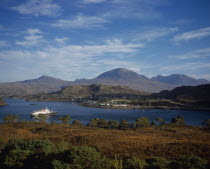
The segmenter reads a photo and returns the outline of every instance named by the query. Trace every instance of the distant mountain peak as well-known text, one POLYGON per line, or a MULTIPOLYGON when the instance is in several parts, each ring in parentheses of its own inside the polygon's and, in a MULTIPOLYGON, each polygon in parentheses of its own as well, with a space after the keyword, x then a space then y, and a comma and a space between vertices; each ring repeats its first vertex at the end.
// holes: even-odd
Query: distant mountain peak
POLYGON ((173 75, 165 76, 159 75, 155 77, 151 78, 151 80, 157 81, 159 82, 166 83, 178 86, 187 85, 193 86, 197 85, 206 84, 210 83, 208 80, 202 79, 197 79, 190 77, 186 75, 180 74, 171 74, 173 75))
POLYGON ((132 78, 136 77, 140 77, 141 76, 137 73, 128 69, 124 68, 118 68, 111 70, 103 73, 98 76, 97 78, 104 78, 119 79, 132 78))

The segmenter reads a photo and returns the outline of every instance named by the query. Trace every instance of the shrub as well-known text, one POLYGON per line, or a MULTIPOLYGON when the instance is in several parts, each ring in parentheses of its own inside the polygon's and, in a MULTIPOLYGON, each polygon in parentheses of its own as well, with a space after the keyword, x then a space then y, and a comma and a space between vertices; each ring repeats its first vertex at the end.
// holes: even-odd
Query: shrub
POLYGON ((22 140, 10 140, 6 145, 1 152, 0 157, 0 168, 7 168, 12 167, 16 168, 25 166, 31 162, 34 163, 29 165, 33 165, 35 162, 36 164, 36 160, 42 159, 47 155, 55 151, 55 147, 53 143, 48 140, 41 140, 35 139, 33 140, 26 141, 22 140), (33 159, 32 157, 33 155, 33 159))
POLYGON ((119 125, 119 129, 126 129, 131 125, 125 120, 121 120, 119 125))
POLYGON ((208 127, 210 126, 210 119, 206 119, 208 120, 205 120, 201 123, 204 125, 208 127))
POLYGON ((171 119, 171 123, 174 123, 178 125, 184 125, 185 123, 184 117, 182 116, 179 116, 175 117, 171 119))
POLYGON ((165 120, 162 118, 158 117, 155 119, 158 123, 159 122, 160 125, 164 125, 165 124, 165 120))
POLYGON ((78 120, 73 120, 72 125, 79 126, 83 126, 83 124, 78 120))
POLYGON ((71 169, 69 164, 65 163, 61 162, 63 161, 56 160, 54 160, 52 161, 53 169, 71 169))
POLYGON ((132 158, 127 160, 126 163, 126 167, 124 168, 129 169, 143 169, 148 165, 145 160, 141 160, 138 158, 134 157, 132 158))
POLYGON ((115 120, 112 120, 108 122, 108 127, 111 128, 118 128, 119 127, 119 123, 115 120))
POLYGON ((40 122, 45 123, 48 117, 47 115, 43 114, 39 114, 37 117, 37 118, 40 122))
POLYGON ((148 161, 149 167, 147 168, 152 169, 168 169, 169 167, 170 161, 162 157, 155 157, 149 160, 148 161))
POLYGON ((19 117, 19 116, 11 114, 9 114, 3 118, 3 120, 5 123, 14 122, 18 121, 19 117))
POLYGON ((93 127, 97 127, 98 123, 97 125, 99 119, 98 118, 94 118, 93 120, 92 118, 88 124, 88 126, 93 127))
POLYGON ((66 152, 66 158, 65 162, 69 164, 71 169, 100 169, 109 168, 110 164, 109 160, 103 156, 93 148, 91 147, 80 146, 82 147, 74 147, 70 149, 66 152))
POLYGON ((135 123, 136 127, 146 127, 150 126, 149 119, 146 117, 142 117, 135 120, 137 121, 135 123))
POLYGON ((194 155, 189 155, 191 156, 183 156, 180 160, 174 161, 170 164, 170 168, 175 169, 207 169, 207 161, 199 157, 194 155))
POLYGON ((68 124, 70 122, 71 118, 69 115, 65 115, 64 117, 60 117, 57 119, 62 121, 62 123, 68 124))

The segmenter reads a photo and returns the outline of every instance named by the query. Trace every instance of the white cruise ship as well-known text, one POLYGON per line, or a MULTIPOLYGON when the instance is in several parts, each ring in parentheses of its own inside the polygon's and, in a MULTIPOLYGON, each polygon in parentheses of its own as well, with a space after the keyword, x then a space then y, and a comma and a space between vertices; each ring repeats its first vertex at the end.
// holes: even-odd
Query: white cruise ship
POLYGON ((57 112, 54 111, 49 109, 46 107, 45 109, 37 110, 36 112, 36 110, 31 113, 31 116, 37 116, 41 114, 48 115, 55 115, 57 112))

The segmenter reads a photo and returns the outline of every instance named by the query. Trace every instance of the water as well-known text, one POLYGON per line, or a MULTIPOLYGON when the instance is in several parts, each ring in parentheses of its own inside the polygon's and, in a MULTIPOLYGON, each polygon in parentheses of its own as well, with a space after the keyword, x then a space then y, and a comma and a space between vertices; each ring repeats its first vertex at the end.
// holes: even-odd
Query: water
POLYGON ((48 122, 54 121, 59 123, 58 117, 66 115, 70 115, 71 119, 79 120, 85 124, 87 124, 91 118, 103 118, 107 120, 115 120, 119 121, 123 119, 133 123, 137 118, 142 117, 148 117, 152 122, 157 117, 165 118, 166 122, 170 122, 171 118, 177 116, 184 116, 185 120, 188 125, 200 126, 202 121, 210 118, 210 112, 201 111, 175 110, 162 110, 158 109, 142 110, 132 110, 134 109, 128 110, 110 109, 94 108, 82 107, 74 103, 64 102, 42 102, 28 101, 17 99, 6 99, 7 106, 0 106, 0 123, 3 123, 3 118, 8 114, 13 114, 17 115, 22 119, 31 120, 35 120, 30 116, 32 111, 41 109, 47 107, 54 110, 58 112, 58 115, 49 117, 48 122))

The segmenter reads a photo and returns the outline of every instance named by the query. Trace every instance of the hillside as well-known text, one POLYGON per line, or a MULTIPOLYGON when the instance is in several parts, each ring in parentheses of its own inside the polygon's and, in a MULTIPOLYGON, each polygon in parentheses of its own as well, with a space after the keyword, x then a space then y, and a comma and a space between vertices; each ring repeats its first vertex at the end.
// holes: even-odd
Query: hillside
POLYGON ((26 95, 30 94, 47 93, 53 92, 61 90, 64 86, 66 86, 71 83, 70 82, 48 76, 41 76, 40 78, 16 82, 0 83, 0 97, 13 97, 26 95))
POLYGON ((84 85, 97 84, 114 85, 114 86, 118 85, 127 86, 135 90, 148 92, 152 93, 157 92, 164 90, 169 90, 174 88, 175 86, 168 84, 153 81, 146 77, 130 70, 123 68, 119 68, 109 71, 105 72, 101 74, 97 77, 93 79, 83 79, 75 81, 71 84, 84 85))
POLYGON ((0 106, 6 105, 5 104, 5 103, 1 97, 0 99, 0 106))
POLYGON ((159 92, 163 90, 170 90, 178 86, 183 85, 194 85, 206 83, 209 81, 202 79, 198 80, 184 75, 172 75, 168 77, 160 76, 155 77, 150 79, 143 75, 139 75, 139 74, 133 71, 123 68, 119 68, 112 70, 108 71, 101 74, 95 78, 91 79, 78 79, 74 81, 68 81, 44 75, 36 79, 14 82, 0 83, 0 97, 21 97, 25 95, 33 94, 59 92, 62 88, 70 85, 74 86, 75 85, 86 85, 99 84, 117 86, 127 86, 134 90, 142 91, 151 93, 155 93, 159 92))
POLYGON ((60 91, 56 93, 46 94, 31 95, 27 96, 27 99, 33 100, 31 99, 38 100, 64 100, 66 101, 92 98, 96 97, 109 96, 113 96, 118 95, 122 96, 133 95, 145 95, 149 93, 144 92, 136 91, 125 86, 120 86, 102 85, 98 85, 95 84, 91 85, 78 85, 68 86, 64 88, 60 91))
POLYGON ((209 96, 210 90, 210 84, 205 84, 207 85, 191 86, 186 86, 178 87, 170 91, 163 91, 159 93, 155 94, 152 94, 151 96, 160 98, 173 99, 180 101, 186 104, 197 106, 210 107, 210 94, 209 96))
POLYGON ((185 75, 177 74, 173 74, 169 76, 163 76, 159 75, 155 77, 154 77, 150 79, 156 81, 169 84, 177 86, 181 86, 185 85, 185 86, 189 85, 190 86, 194 86, 203 84, 207 84, 210 83, 210 81, 203 79, 196 79, 185 75))

